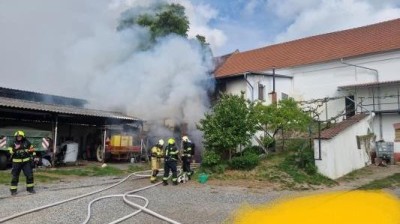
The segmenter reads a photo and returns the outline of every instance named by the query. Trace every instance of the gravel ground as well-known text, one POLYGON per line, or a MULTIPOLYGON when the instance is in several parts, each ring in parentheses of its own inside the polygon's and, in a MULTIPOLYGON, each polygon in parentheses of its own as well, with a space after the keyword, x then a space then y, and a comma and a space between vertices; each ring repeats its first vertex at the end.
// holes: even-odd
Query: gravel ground
MULTIPOLYGON (((165 187, 161 185, 136 193, 145 197, 150 201, 148 208, 167 217, 182 223, 220 223, 227 219, 233 210, 247 203, 262 203, 284 195, 291 194, 290 192, 250 192, 247 188, 235 187, 221 187, 191 182, 174 186, 170 185, 165 187)), ((7 188, 1 188, 0 193, 0 219, 18 213, 31 209, 97 190, 117 182, 121 179, 103 177, 101 178, 82 178, 77 181, 59 183, 36 187, 37 194, 31 195, 21 188, 17 197, 11 197, 7 188)), ((5 223, 82 223, 86 216, 88 203, 98 197, 113 194, 119 194, 149 185, 149 179, 130 179, 118 186, 100 193, 50 208, 16 218, 5 223)), ((89 223, 107 223, 129 214, 135 210, 123 203, 122 198, 109 198, 93 204, 92 218, 89 223)), ((143 212, 123 222, 124 223, 166 223, 143 212)), ((130 199, 139 204, 144 204, 141 199, 130 199)))
MULTIPOLYGON (((273 191, 272 188, 260 189, 232 186, 216 186, 209 183, 202 184, 193 181, 177 186, 165 186, 159 185, 149 189, 141 191, 135 194, 146 197, 149 201, 148 208, 167 217, 182 223, 223 223, 239 207, 248 204, 255 204, 268 202, 281 197, 289 197, 316 193, 318 191, 304 191, 300 192, 284 191, 273 191)), ((85 178, 67 179, 66 181, 49 184, 40 184, 36 186, 37 194, 31 195, 26 192, 21 183, 17 197, 11 197, 7 186, 0 187, 0 219, 18 213, 104 188, 120 181, 123 178, 109 177, 87 177, 85 178)), ((6 222, 11 224, 28 223, 81 223, 85 220, 87 212, 87 206, 91 200, 103 196, 114 194, 120 194, 149 185, 149 178, 141 179, 130 178, 122 184, 100 193, 50 208, 22 216, 6 222)), ((92 216, 89 223, 108 223, 136 211, 124 203, 121 197, 105 199, 95 203, 92 208, 92 216)), ((338 190, 351 190, 374 179, 382 178, 382 171, 386 176, 399 171, 399 166, 383 170, 372 167, 373 173, 350 182, 345 182, 335 188, 321 189, 322 192, 338 190)), ((121 223, 167 223, 146 213, 142 212, 137 215, 121 223)), ((400 188, 391 189, 391 192, 400 197, 400 188)), ((130 199, 137 203, 143 205, 143 201, 139 199, 130 199)))

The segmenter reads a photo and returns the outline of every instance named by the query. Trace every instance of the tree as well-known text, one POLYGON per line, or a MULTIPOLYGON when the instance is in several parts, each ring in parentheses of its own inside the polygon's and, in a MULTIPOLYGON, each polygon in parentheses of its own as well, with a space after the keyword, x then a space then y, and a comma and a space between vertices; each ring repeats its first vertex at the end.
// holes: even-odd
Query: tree
POLYGON ((172 33, 185 37, 187 37, 187 32, 189 28, 189 22, 187 17, 185 14, 185 9, 182 5, 176 4, 163 4, 156 8, 156 13, 154 14, 145 13, 145 14, 136 15, 130 14, 129 10, 123 13, 123 15, 117 28, 117 30, 122 30, 130 27, 134 25, 138 25, 149 28, 151 35, 153 41, 160 37, 163 37, 172 33))
POLYGON ((255 115, 254 104, 244 99, 243 92, 241 96, 226 94, 222 94, 220 99, 212 109, 211 113, 205 114, 205 118, 200 120, 198 127, 199 130, 203 131, 204 135, 204 145, 206 150, 211 150, 221 155, 229 154, 229 159, 231 159, 232 151, 239 145, 248 145, 252 136, 253 136, 256 131, 257 120, 255 115))
POLYGON ((258 125, 259 130, 263 130, 269 138, 275 141, 275 137, 279 130, 294 131, 306 131, 311 121, 311 117, 306 113, 298 106, 297 102, 292 99, 285 99, 287 100, 282 100, 277 104, 272 104, 267 106, 260 104, 255 105, 256 116, 258 121, 258 125))

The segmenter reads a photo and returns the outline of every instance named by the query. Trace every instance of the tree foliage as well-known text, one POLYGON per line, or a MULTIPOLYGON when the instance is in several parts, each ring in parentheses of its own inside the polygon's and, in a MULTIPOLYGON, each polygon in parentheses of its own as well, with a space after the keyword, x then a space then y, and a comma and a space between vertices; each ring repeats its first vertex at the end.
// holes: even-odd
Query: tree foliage
POLYGON ((310 116, 306 113, 298 106, 297 102, 292 99, 285 99, 287 100, 282 100, 277 104, 271 104, 267 106, 266 105, 258 104, 255 107, 256 114, 260 130, 264 130, 269 137, 274 138, 278 131, 280 130, 303 131, 307 130, 309 123, 310 125, 311 120, 310 116))
POLYGON ((212 109, 212 113, 205 114, 205 118, 201 120, 198 126, 199 130, 203 131, 204 135, 204 142, 206 150, 211 150, 221 155, 228 153, 231 155, 232 150, 236 148, 239 145, 248 145, 252 136, 253 136, 256 131, 256 126, 257 120, 255 115, 254 104, 245 100, 243 94, 241 96, 226 94, 222 94, 220 99, 216 105, 212 109))
POLYGON ((163 37, 172 33, 185 37, 187 37, 187 32, 189 29, 189 22, 187 17, 185 14, 185 9, 182 5, 178 4, 163 4, 156 8, 156 14, 151 14, 147 13, 136 15, 130 15, 129 11, 125 12, 121 20, 117 29, 120 30, 128 28, 134 25, 138 25, 149 28, 151 35, 153 40, 160 37, 163 37))

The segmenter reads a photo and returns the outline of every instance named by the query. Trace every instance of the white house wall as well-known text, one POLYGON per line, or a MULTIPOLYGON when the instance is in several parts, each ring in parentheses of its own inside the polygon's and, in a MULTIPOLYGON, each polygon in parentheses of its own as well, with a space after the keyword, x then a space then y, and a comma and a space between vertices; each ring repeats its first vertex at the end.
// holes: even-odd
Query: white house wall
MULTIPOLYGON (((315 161, 318 168, 318 172, 332 179, 336 179, 353 171, 361 168, 371 163, 370 158, 364 148, 358 150, 356 136, 366 135, 369 127, 368 118, 365 118, 354 125, 346 129, 333 138, 328 140, 321 140, 321 155, 322 159, 315 161)), ((318 158, 318 139, 314 140, 315 158, 318 158)))
MULTIPOLYGON (((247 99, 249 91, 251 90, 247 90, 246 92, 246 84, 243 80, 239 80, 239 79, 237 80, 233 80, 226 83, 226 92, 229 93, 237 95, 240 95, 241 93, 241 91, 245 91, 245 96, 247 99)), ((251 97, 250 95, 249 97, 251 97)))

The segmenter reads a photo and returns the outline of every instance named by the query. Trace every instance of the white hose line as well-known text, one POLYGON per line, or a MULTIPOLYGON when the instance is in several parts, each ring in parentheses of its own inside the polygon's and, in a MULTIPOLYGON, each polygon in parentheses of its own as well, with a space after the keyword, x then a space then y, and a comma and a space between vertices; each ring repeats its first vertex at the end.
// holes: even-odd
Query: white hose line
MULTIPOLYGON (((88 213, 86 218, 83 223, 84 224, 88 223, 90 219, 91 215, 91 208, 92 204, 96 202, 97 201, 108 198, 117 197, 123 197, 123 194, 116 194, 114 195, 110 195, 97 198, 89 203, 88 208, 88 213)), ((135 195, 128 195, 128 197, 133 197, 142 199, 146 202, 145 203, 144 207, 147 207, 149 202, 147 198, 141 196, 135 195)), ((138 210, 131 214, 130 213, 130 217, 134 215, 135 215, 141 211, 142 210, 138 210)), ((113 223, 117 223, 122 221, 125 219, 119 219, 112 222, 113 223)))
MULTIPOLYGON (((91 214, 91 207, 94 202, 107 198, 116 197, 122 197, 125 195, 123 194, 119 194, 115 195, 110 195, 97 198, 91 201, 88 205, 88 212, 85 221, 81 224, 86 224, 90 220, 91 214)), ((130 191, 124 194, 129 194, 144 190, 149 188, 154 187, 162 183, 160 182, 161 183, 154 184, 144 187, 130 191)), ((141 211, 139 210, 124 217, 114 221, 111 223, 117 223, 122 221, 135 215, 141 211), (121 221, 118 221, 119 220, 121 221)), ((149 201, 147 199, 141 196, 133 195, 127 195, 130 197, 137 197, 144 198, 145 201, 149 201)), ((145 207, 148 205, 146 204, 144 207, 145 207)), ((145 176, 141 176, 139 177, 143 177, 145 176)))
MULTIPOLYGON (((148 172, 150 171, 139 171, 129 175, 120 181, 110 186, 91 192, 81 195, 64 200, 46 205, 42 206, 22 212, 0 219, 0 223, 25 215, 31 213, 35 212, 62 204, 75 200, 95 194, 109 189, 114 187, 122 183, 128 179, 130 177, 134 175, 138 177, 140 177, 136 179, 143 178, 151 176, 147 174, 140 174, 138 173, 148 172)), ((129 192, 124 194, 123 198, 125 202, 148 213, 166 221, 173 223, 179 223, 175 221, 154 212, 144 207, 134 203, 126 199, 125 195, 126 195, 132 192, 132 191, 129 192)), ((160 183, 153 185, 152 185, 145 187, 145 189, 155 186, 159 184, 161 184, 161 181, 160 183)), ((181 168, 179 171, 182 172, 181 168)), ((138 192, 134 190, 133 192, 138 192)), ((133 215, 128 217, 128 218, 133 216, 133 215)), ((160 171, 162 170, 164 169, 160 169, 160 171)), ((89 212, 90 214, 90 209, 89 212)), ((90 215, 89 218, 90 220, 90 215)))
MULTIPOLYGON (((0 219, 0 223, 22 216, 27 214, 35 212, 58 205, 75 200, 92 195, 109 189, 114 187, 122 183, 127 180, 127 179, 133 175, 135 175, 135 173, 132 173, 120 181, 110 186, 91 192, 81 195, 64 200, 46 205, 32 209, 22 212, 6 217, 0 219)), ((141 175, 140 178, 143 178, 141 175)))
MULTIPOLYGON (((134 207, 138 209, 138 210, 130 214, 113 221, 114 222, 108 223, 111 224, 116 224, 125 220, 143 211, 155 217, 173 224, 180 224, 180 223, 176 221, 162 215, 151 210, 146 208, 147 204, 144 206, 142 206, 133 202, 128 200, 126 197, 132 197, 131 193, 134 193, 154 187, 163 183, 161 182, 154 184, 141 188, 130 191, 127 192, 122 195, 124 201, 126 203, 132 207, 134 207)), ((107 198, 116 197, 120 197, 121 195, 109 195, 111 196, 106 196, 98 198, 95 199, 90 202, 88 206, 88 212, 87 216, 85 220, 82 224, 87 224, 90 219, 91 215, 91 205, 96 201, 98 201, 107 198)), ((133 173, 135 176, 140 177, 150 177, 150 175, 133 173)), ((182 170, 179 170, 179 176, 182 172, 182 170)), ((162 169, 159 171, 163 171, 162 169)), ((160 175, 162 174, 161 172, 160 175)))

